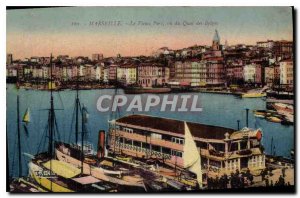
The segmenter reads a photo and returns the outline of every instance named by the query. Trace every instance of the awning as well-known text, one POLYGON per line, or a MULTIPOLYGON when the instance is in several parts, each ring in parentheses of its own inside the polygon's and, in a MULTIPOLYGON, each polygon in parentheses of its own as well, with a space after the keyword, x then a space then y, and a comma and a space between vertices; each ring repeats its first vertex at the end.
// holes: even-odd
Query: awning
POLYGON ((190 86, 190 82, 180 82, 180 85, 183 86, 190 86))

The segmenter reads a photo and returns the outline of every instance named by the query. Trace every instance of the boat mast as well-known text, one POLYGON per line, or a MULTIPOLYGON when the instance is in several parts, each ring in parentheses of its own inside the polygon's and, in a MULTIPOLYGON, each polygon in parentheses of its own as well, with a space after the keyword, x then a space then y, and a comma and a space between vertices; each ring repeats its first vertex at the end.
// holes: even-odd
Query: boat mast
POLYGON ((18 177, 21 177, 22 173, 22 169, 21 154, 21 144, 20 129, 20 118, 19 103, 19 93, 17 96, 17 131, 18 135, 17 133, 18 138, 17 136, 18 140, 18 154, 19 164, 18 162, 19 168, 18 177))
POLYGON ((81 111, 82 115, 81 114, 82 118, 82 126, 81 141, 81 174, 83 174, 83 169, 84 153, 84 148, 83 150, 84 144, 84 136, 85 130, 85 126, 84 122, 85 122, 84 112, 85 114, 84 109, 84 105, 81 111))
MULTIPOLYGON (((10 179, 11 176, 9 162, 9 152, 8 139, 7 126, 6 129, 6 166, 7 174, 10 179)), ((8 192, 10 191, 10 187, 9 182, 6 182, 6 191, 8 192)), ((6 127, 7 125, 7 120, 6 122, 6 127)))
POLYGON ((273 155, 273 137, 272 135, 271 142, 271 155, 273 155))
POLYGON ((50 107, 49 114, 50 118, 49 123, 49 141, 48 154, 51 156, 49 157, 53 157, 53 139, 54 119, 54 107, 53 98, 52 81, 52 55, 51 53, 50 60, 50 107))
POLYGON ((248 118, 249 110, 250 109, 246 108, 246 126, 248 129, 248 118))
POLYGON ((76 87, 76 105, 75 103, 76 107, 75 106, 76 110, 76 116, 75 131, 75 141, 77 145, 78 143, 78 132, 79 134, 78 130, 79 126, 78 120, 79 106, 79 89, 78 91, 79 87, 79 77, 78 72, 79 74, 78 66, 77 68, 77 72, 76 87))

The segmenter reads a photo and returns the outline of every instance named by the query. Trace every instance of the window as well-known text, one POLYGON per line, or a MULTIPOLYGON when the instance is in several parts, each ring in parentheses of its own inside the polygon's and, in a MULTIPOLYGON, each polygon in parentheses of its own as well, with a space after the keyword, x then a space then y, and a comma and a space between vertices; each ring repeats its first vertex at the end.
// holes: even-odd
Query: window
POLYGON ((238 143, 236 142, 232 142, 234 143, 229 144, 229 151, 237 151, 238 149, 238 143))
POLYGON ((184 140, 180 138, 172 137, 171 141, 177 144, 184 144, 184 140))
POLYGON ((150 149, 150 144, 146 143, 143 142, 142 144, 142 148, 150 149))
POLYGON ((240 148, 241 150, 246 149, 247 149, 248 145, 246 144, 249 142, 245 141, 241 141, 240 144, 240 148))
POLYGON ((160 151, 161 147, 159 146, 152 145, 152 150, 155 151, 160 152, 161 150, 160 151))
POLYGON ((172 150, 172 154, 173 156, 182 157, 182 152, 174 150, 172 150))
POLYGON ((167 154, 171 155, 169 154, 171 154, 171 149, 163 147, 162 148, 162 153, 167 154))
POLYGON ((133 145, 132 144, 132 140, 125 139, 125 144, 133 145))
POLYGON ((133 145, 139 147, 141 147, 141 142, 135 141, 133 141, 133 145))
POLYGON ((151 138, 158 139, 162 139, 162 135, 161 134, 151 133, 151 138))
POLYGON ((124 131, 129 133, 133 133, 133 129, 128 128, 124 127, 123 129, 124 131))

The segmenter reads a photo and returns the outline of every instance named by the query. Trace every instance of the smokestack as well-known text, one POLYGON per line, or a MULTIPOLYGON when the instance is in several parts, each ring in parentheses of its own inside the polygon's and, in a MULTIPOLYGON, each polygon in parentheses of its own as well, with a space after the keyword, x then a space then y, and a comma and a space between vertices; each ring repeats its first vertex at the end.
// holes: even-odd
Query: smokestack
POLYGON ((105 132, 104 130, 100 130, 99 132, 98 139, 98 145, 97 152, 97 156, 99 159, 103 157, 104 157, 105 153, 105 132))

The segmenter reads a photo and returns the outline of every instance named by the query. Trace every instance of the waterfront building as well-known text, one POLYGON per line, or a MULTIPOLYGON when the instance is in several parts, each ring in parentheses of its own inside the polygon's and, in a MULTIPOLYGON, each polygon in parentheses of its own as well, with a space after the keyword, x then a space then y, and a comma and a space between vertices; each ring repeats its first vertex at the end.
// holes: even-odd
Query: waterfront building
POLYGON ((99 63, 94 66, 94 71, 95 69, 94 75, 96 75, 92 78, 95 79, 97 81, 103 80, 103 71, 104 63, 102 62, 103 63, 99 63))
POLYGON ((109 67, 108 66, 104 66, 103 69, 103 81, 104 83, 108 83, 109 81, 109 67))
POLYGON ((43 65, 42 67, 43 79, 48 79, 49 75, 49 67, 47 65, 43 65))
POLYGON ((227 82, 233 83, 237 83, 243 81, 243 64, 238 62, 234 62, 232 63, 227 65, 226 70, 226 76, 227 82))
POLYGON ((90 64, 85 64, 84 67, 84 79, 87 81, 94 80, 95 74, 94 66, 90 64))
POLYGON ((267 66, 269 67, 265 67, 265 80, 264 80, 266 85, 268 86, 272 86, 274 82, 274 66, 267 66))
POLYGON ((170 76, 169 68, 161 64, 157 63, 153 63, 149 62, 151 63, 143 63, 139 64, 137 68, 138 74, 138 84, 143 87, 152 87, 161 86, 167 84, 169 81, 169 74, 170 76))
POLYGON ((9 65, 8 67, 7 65, 6 72, 6 76, 9 77, 17 77, 17 67, 13 65, 9 65))
POLYGON ((78 75, 79 77, 79 66, 77 65, 73 65, 72 68, 72 79, 76 79, 77 77, 78 75))
MULTIPOLYGON (((25 64, 18 64, 17 67, 17 75, 18 79, 23 79, 24 77, 24 67, 28 66, 25 64)), ((31 70, 32 73, 32 68, 30 68, 31 70)))
POLYGON ((291 60, 282 60, 284 61, 280 61, 280 84, 282 85, 286 85, 293 86, 294 81, 293 78, 293 61, 291 60))
POLYGON ((86 70, 85 72, 85 66, 81 64, 80 66, 79 64, 78 70, 78 74, 77 75, 81 76, 79 77, 84 77, 85 75, 86 70))
POLYGON ((117 69, 117 81, 123 84, 124 85, 131 85, 136 83, 137 79, 137 70, 135 65, 131 64, 122 64, 124 65, 120 65, 117 69))
POLYGON ((280 66, 279 62, 276 62, 272 65, 268 67, 273 67, 274 69, 274 74, 273 85, 279 85, 280 83, 280 66))
MULTIPOLYGON (((23 64, 19 64, 18 67, 22 67, 23 68, 18 70, 20 73, 21 71, 20 75, 22 72, 24 79, 31 79, 33 76, 33 66, 31 65, 23 64)), ((21 77, 19 74, 19 79, 21 77)))
POLYGON ((206 81, 208 86, 221 86, 225 84, 225 69, 223 59, 222 57, 215 57, 207 60, 207 81, 206 81))
POLYGON ((205 86, 206 84, 206 77, 207 73, 206 66, 206 61, 197 59, 189 59, 191 60, 181 61, 176 61, 174 64, 174 77, 170 80, 169 84, 188 85, 192 86, 193 87, 205 86))
POLYGON ((117 78, 117 71, 118 65, 114 64, 112 64, 109 66, 108 75, 108 81, 111 82, 116 82, 117 78))
POLYGON ((62 75, 61 78, 63 81, 67 81, 68 80, 67 69, 67 65, 62 65, 61 70, 62 74, 61 72, 62 75))
POLYGON ((62 80, 63 76, 63 68, 61 64, 55 64, 54 62, 52 73, 55 80, 60 81, 62 80))
POLYGON ((252 64, 245 65, 243 70, 244 74, 244 81, 250 83, 261 84, 262 82, 262 77, 261 66, 260 64, 250 63, 252 64))
POLYGON ((66 69, 67 77, 68 80, 72 80, 73 78, 72 72, 72 68, 73 66, 72 65, 68 65, 66 69))
MULTIPOLYGON (((110 136, 110 152, 120 154, 126 155, 143 159, 156 159, 174 167, 183 167, 183 148, 185 141, 185 129, 183 121, 135 114, 120 118, 113 122, 110 122, 111 125, 109 134, 110 136)), ((202 169, 207 170, 213 170, 219 173, 230 173, 238 170, 242 171, 248 168, 251 170, 260 170, 265 168, 265 156, 260 142, 262 135, 262 131, 247 128, 237 131, 227 128, 201 124, 188 122, 187 124, 196 144, 201 157, 202 169)))
MULTIPOLYGON (((35 65, 34 67, 33 65, 32 76, 34 78, 42 78, 43 76, 43 71, 40 65, 35 65)), ((25 70, 24 73, 25 75, 25 70)))

